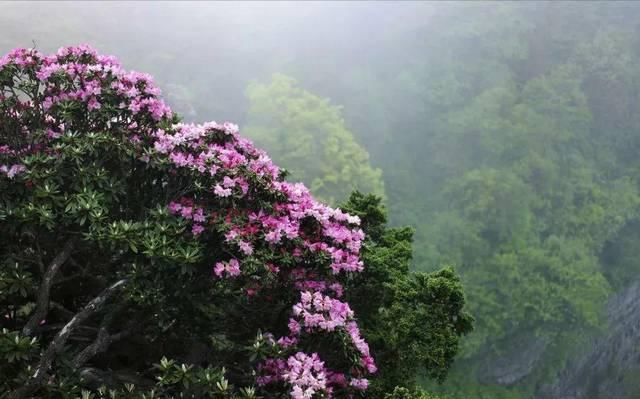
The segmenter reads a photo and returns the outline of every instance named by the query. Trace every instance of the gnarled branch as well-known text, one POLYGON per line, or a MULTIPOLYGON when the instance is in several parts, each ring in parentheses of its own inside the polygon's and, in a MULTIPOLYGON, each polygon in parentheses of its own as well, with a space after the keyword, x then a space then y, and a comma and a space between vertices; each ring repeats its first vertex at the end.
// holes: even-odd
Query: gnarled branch
POLYGON ((136 323, 134 320, 130 320, 126 327, 120 332, 113 334, 109 333, 108 329, 113 320, 124 306, 120 306, 110 312, 103 318, 94 341, 79 353, 76 356, 72 363, 75 368, 79 368, 96 355, 105 351, 106 351, 111 344, 126 337, 132 333, 136 323))
POLYGON ((96 355, 105 351, 106 351, 111 344, 126 337, 132 333, 134 329, 126 329, 115 334, 109 334, 109 333, 106 327, 101 327, 98 332, 96 339, 76 356, 72 364, 77 368, 83 365, 96 355))
POLYGON ((72 332, 82 323, 94 314, 100 311, 109 298, 126 285, 127 279, 122 279, 103 290, 99 295, 92 300, 65 325, 56 335, 42 356, 31 378, 27 381, 25 385, 13 392, 9 397, 11 399, 24 399, 29 397, 41 386, 50 367, 57 354, 61 351, 72 332))
POLYGON ((75 239, 70 239, 65 244, 62 250, 52 261, 48 266, 43 278, 40 286, 36 303, 36 309, 34 313, 29 319, 23 328, 22 333, 26 336, 31 336, 38 325, 44 320, 47 315, 49 306, 51 285, 55 276, 63 264, 67 261, 70 256, 75 244, 75 239))

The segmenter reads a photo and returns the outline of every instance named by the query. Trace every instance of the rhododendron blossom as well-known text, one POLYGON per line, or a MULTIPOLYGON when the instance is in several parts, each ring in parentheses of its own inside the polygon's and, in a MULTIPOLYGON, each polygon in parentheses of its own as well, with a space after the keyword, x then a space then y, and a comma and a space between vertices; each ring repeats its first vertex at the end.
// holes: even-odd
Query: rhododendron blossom
MULTIPOLYGON (((189 176, 203 192, 186 192, 166 203, 166 212, 186 225, 184 234, 192 240, 207 240, 221 236, 222 247, 216 259, 206 259, 207 265, 213 265, 211 284, 233 284, 251 298, 261 296, 261 279, 269 274, 279 289, 297 291, 298 303, 290 303, 289 334, 271 343, 281 349, 279 357, 263 359, 257 365, 257 382, 261 387, 277 382, 288 384, 293 399, 310 399, 319 393, 330 397, 337 388, 353 393, 365 390, 369 384, 363 376, 376 372, 375 363, 357 325, 356 316, 347 302, 337 299, 344 296, 342 280, 348 274, 361 272, 364 267, 360 254, 364 237, 359 218, 316 201, 304 185, 283 180, 281 171, 266 154, 240 135, 238 126, 231 123, 208 122, 201 124, 177 123, 171 110, 159 96, 160 92, 148 74, 124 71, 114 57, 100 55, 88 46, 62 48, 55 54, 46 56, 33 49, 16 49, 0 59, 0 72, 7 68, 15 68, 17 74, 38 80, 41 102, 28 101, 20 102, 8 112, 17 120, 35 115, 41 119, 42 133, 38 145, 28 144, 19 148, 0 147, 0 178, 18 179, 30 171, 21 161, 23 155, 44 152, 55 154, 55 145, 72 131, 80 130, 84 133, 106 131, 122 134, 138 160, 165 170, 171 175, 189 176), (314 334, 343 334, 360 358, 343 371, 329 370, 318 354, 305 352, 303 336, 314 334), (77 104, 86 115, 87 125, 76 126, 60 117, 60 109, 77 104)), ((39 132, 22 132, 29 137, 39 132)))
POLYGON ((282 375, 284 380, 290 383, 292 387, 291 396, 294 399, 311 399, 314 394, 325 390, 327 386, 326 375, 324 364, 316 353, 309 355, 299 352, 287 359, 287 368, 282 375))
POLYGON ((240 265, 237 259, 232 259, 227 262, 217 262, 213 270, 215 275, 218 277, 221 277, 226 274, 227 275, 233 277, 240 275, 241 271, 240 269, 240 265))

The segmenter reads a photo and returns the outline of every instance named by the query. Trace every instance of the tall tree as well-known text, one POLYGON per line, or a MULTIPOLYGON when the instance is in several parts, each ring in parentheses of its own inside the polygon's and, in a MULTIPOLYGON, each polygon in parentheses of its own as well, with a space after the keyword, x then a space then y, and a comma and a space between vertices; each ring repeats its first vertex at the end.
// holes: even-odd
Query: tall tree
POLYGON ((299 87, 294 79, 277 73, 268 84, 251 84, 247 89, 247 96, 250 103, 247 120, 246 134, 262 146, 269 150, 273 157, 286 168, 293 171, 292 177, 299 179, 308 184, 312 192, 320 198, 333 203, 347 198, 349 191, 358 190, 384 196, 384 189, 381 170, 372 167, 369 162, 369 155, 346 127, 339 107, 332 105, 329 100, 318 97, 299 87))

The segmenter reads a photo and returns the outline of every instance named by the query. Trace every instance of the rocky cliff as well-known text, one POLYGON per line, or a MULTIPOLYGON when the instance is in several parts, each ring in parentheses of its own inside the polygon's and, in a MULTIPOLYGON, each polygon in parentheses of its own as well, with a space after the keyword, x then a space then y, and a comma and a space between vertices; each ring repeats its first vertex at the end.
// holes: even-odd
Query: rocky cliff
POLYGON ((588 351, 570 362, 558 376, 554 382, 543 387, 539 391, 537 397, 541 399, 635 399, 640 398, 640 281, 632 284, 611 299, 606 307, 609 324, 606 333, 594 340, 593 344, 588 347, 588 351))

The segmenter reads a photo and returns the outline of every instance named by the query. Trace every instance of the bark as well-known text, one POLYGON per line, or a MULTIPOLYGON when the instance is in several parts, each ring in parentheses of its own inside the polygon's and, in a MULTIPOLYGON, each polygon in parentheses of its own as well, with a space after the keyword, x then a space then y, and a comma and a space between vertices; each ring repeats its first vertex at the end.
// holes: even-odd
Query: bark
POLYGON ((27 381, 25 385, 10 394, 9 399, 25 399, 31 397, 34 392, 41 386, 50 367, 57 354, 62 350, 70 335, 75 330, 85 321, 93 315, 101 310, 107 300, 126 285, 127 279, 122 279, 108 287, 92 300, 79 312, 61 329, 43 354, 31 378, 27 381))
POLYGON ((26 323, 22 331, 23 335, 27 336, 31 336, 35 330, 46 317, 48 312, 50 299, 50 291, 53 280, 63 264, 68 260, 74 247, 75 243, 75 239, 70 239, 65 244, 62 251, 56 256, 48 266, 41 283, 38 293, 38 297, 36 303, 36 309, 34 313, 26 323))

